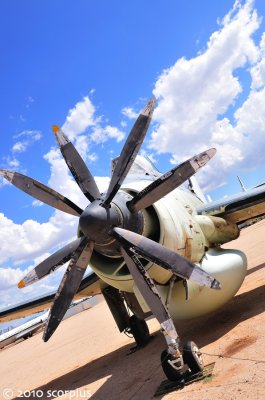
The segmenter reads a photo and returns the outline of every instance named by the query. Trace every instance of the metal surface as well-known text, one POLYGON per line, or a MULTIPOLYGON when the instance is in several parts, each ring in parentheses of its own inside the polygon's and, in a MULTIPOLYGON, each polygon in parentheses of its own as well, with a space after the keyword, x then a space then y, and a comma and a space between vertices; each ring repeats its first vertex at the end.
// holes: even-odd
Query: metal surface
POLYGON ((121 251, 127 265, 134 280, 144 299, 148 305, 153 314, 159 322, 160 324, 164 322, 170 318, 167 310, 162 302, 158 291, 153 281, 145 270, 139 259, 134 254, 127 250, 121 247, 121 251))
POLYGON ((240 233, 238 226, 235 224, 222 218, 218 217, 202 215, 196 215, 195 218, 203 232, 206 238, 210 243, 221 244, 229 242, 238 238, 240 233))
POLYGON ((83 210, 81 209, 67 198, 63 196, 57 192, 34 179, 28 177, 16 172, 5 170, 0 170, 0 175, 2 176, 14 185, 26 193, 46 204, 47 204, 57 209, 62 211, 76 216, 80 216, 83 210))
POLYGON ((261 186, 235 195, 230 196, 222 200, 215 201, 201 207, 196 210, 199 215, 208 215, 221 217, 238 224, 242 223, 252 218, 265 215, 265 187, 261 186))
POLYGON ((86 240, 80 244, 79 248, 75 251, 75 257, 71 261, 64 275, 57 292, 46 323, 44 332, 43 336, 43 340, 46 341, 50 338, 58 326, 69 307, 79 287, 85 272, 91 256, 93 249, 93 242, 86 240))
POLYGON ((131 201, 127 203, 128 208, 132 211, 138 211, 148 207, 175 189, 182 184, 188 179, 199 169, 205 165, 216 153, 216 149, 213 148, 201 153, 186 161, 168 172, 157 179, 144 189, 136 195, 131 201))
POLYGON ((57 125, 53 125, 53 130, 61 152, 74 178, 82 191, 87 198, 91 201, 100 198, 100 193, 94 179, 80 155, 76 149, 67 137, 57 125))
POLYGON ((175 274, 185 279, 189 279, 198 283, 203 286, 209 287, 213 289, 221 289, 220 284, 218 281, 203 270, 192 263, 188 260, 176 253, 147 238, 121 228, 114 228, 113 234, 122 245, 130 249, 134 253, 163 267, 170 270, 175 274))
POLYGON ((119 245, 111 234, 112 228, 115 226, 120 226, 129 229, 138 233, 143 233, 143 217, 142 213, 130 213, 126 205, 127 201, 133 197, 124 192, 118 192, 110 207, 105 208, 101 206, 102 200, 95 200, 93 203, 89 204, 80 217, 79 224, 79 229, 89 238, 95 242, 95 250, 104 255, 110 257, 121 257, 119 245))
POLYGON ((135 123, 127 139, 117 163, 114 169, 109 187, 106 196, 104 200, 103 206, 108 206, 120 188, 138 152, 143 141, 150 123, 154 109, 155 103, 155 99, 151 98, 147 103, 145 107, 140 114, 135 123))
MULTIPOLYGON (((165 338, 168 348, 168 352, 174 355, 178 352, 179 338, 173 322, 169 314, 167 309, 163 303, 154 281, 153 281, 145 270, 139 259, 130 251, 121 248, 121 251, 126 263, 135 282, 142 296, 148 305, 153 314, 160 324, 162 332, 165 338)), ((177 359, 182 361, 182 358, 177 357, 177 359)))
POLYGON ((79 246, 85 239, 83 238, 79 238, 74 241, 68 244, 50 256, 39 264, 32 270, 18 283, 18 287, 21 288, 29 285, 41 279, 46 276, 51 272, 54 271, 68 261, 72 257, 79 246))

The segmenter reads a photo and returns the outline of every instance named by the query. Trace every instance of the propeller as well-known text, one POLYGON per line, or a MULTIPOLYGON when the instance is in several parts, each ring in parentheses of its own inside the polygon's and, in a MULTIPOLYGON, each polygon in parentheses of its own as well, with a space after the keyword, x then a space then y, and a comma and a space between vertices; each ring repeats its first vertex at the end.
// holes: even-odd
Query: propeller
POLYGON ((191 280, 202 286, 206 286, 215 289, 221 289, 220 283, 215 278, 211 277, 208 273, 192 263, 187 259, 181 256, 173 251, 146 237, 130 231, 120 228, 113 228, 113 236, 123 245, 121 246, 128 248, 133 253, 135 253, 149 261, 153 262, 170 271, 182 278, 191 280))
POLYGON ((54 271, 65 263, 70 260, 81 243, 85 240, 83 236, 70 243, 65 246, 54 253, 39 264, 32 270, 18 283, 18 287, 21 288, 30 285, 48 275, 49 273, 54 271))
POLYGON ((57 292, 47 320, 45 326, 44 330, 43 339, 46 342, 51 336, 56 329, 63 318, 71 303, 79 287, 85 272, 91 256, 93 249, 93 242, 87 239, 86 238, 79 246, 64 275, 57 292))
POLYGON ((127 249, 121 247, 121 252, 128 268, 133 278, 135 283, 142 294, 145 300, 153 314, 157 319, 159 323, 162 323, 170 318, 169 314, 161 299, 160 295, 154 283, 146 272, 143 266, 138 258, 131 252, 127 249))
POLYGON ((155 99, 151 98, 139 115, 126 141, 112 175, 109 187, 106 193, 101 195, 94 179, 77 150, 60 128, 55 125, 53 129, 62 154, 69 169, 81 190, 90 202, 84 211, 62 195, 33 179, 12 171, 0 170, 0 175, 31 196, 62 211, 79 217, 79 230, 81 237, 63 247, 38 265, 19 282, 18 286, 23 287, 41 279, 62 265, 65 261, 70 261, 56 294, 46 325, 43 340, 47 341, 58 326, 78 290, 88 264, 94 250, 111 260, 116 257, 123 257, 136 283, 142 292, 149 298, 148 303, 155 316, 163 322, 168 317, 167 311, 162 304, 158 292, 151 291, 147 296, 148 286, 152 281, 144 278, 144 269, 138 257, 142 257, 165 268, 184 279, 190 279, 202 285, 215 289, 221 288, 219 282, 193 263, 176 253, 154 241, 142 235, 147 218, 141 210, 149 206, 169 193, 190 177, 201 167, 206 164, 215 153, 215 149, 210 149, 188 160, 160 177, 133 197, 129 194, 119 190, 130 169, 144 139, 154 110, 155 99))
POLYGON ((120 155, 117 163, 114 169, 107 193, 102 206, 105 207, 109 206, 110 203, 120 188, 129 170, 132 165, 141 145, 143 141, 150 123, 154 109, 155 103, 155 98, 151 98, 147 103, 145 107, 141 112, 136 121, 128 137, 120 155))
POLYGON ((12 171, 4 170, 0 170, 0 175, 2 176, 11 183, 26 193, 39 200, 44 203, 64 212, 77 216, 81 215, 83 210, 76 205, 71 201, 57 192, 34 179, 28 177, 16 172, 12 171))
POLYGON ((79 186, 81 190, 88 199, 88 200, 92 202, 96 199, 100 198, 100 193, 98 188, 94 179, 80 155, 67 137, 57 125, 53 125, 53 131, 54 133, 61 152, 74 178, 79 186))
POLYGON ((127 206, 131 212, 138 211, 148 207, 178 187, 193 175, 199 169, 205 165, 216 153, 216 148, 212 148, 195 156, 186 161, 181 164, 160 177, 153 182, 137 194, 135 196, 132 200, 127 203, 127 206))

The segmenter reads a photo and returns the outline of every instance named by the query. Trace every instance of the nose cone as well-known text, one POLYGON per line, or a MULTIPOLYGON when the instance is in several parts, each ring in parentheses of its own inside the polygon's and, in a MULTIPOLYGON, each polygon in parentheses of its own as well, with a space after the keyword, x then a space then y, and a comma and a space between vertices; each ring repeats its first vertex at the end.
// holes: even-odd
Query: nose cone
POLYGON ((109 235, 110 230, 115 226, 121 226, 121 215, 117 207, 113 205, 109 208, 105 208, 100 205, 101 200, 97 200, 87 206, 83 212, 80 217, 79 225, 83 233, 97 244, 106 244, 113 240, 109 235))

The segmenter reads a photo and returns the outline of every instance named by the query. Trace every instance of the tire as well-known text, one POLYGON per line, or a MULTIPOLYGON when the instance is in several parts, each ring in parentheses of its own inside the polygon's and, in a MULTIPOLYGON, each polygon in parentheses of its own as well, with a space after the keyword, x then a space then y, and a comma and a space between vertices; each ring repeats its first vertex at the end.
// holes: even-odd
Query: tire
POLYGON ((129 323, 130 331, 134 337, 137 346, 142 346, 144 345, 148 342, 150 338, 149 329, 147 324, 145 320, 139 319, 136 315, 132 315, 130 318, 129 323))
POLYGON ((183 350, 183 359, 185 364, 187 364, 192 373, 198 373, 202 371, 204 367, 202 356, 199 354, 199 350, 196 344, 192 341, 189 341, 184 345, 183 350))
POLYGON ((168 380, 173 381, 179 381, 183 379, 183 372, 180 370, 178 371, 173 368, 168 362, 168 360, 172 360, 172 356, 166 351, 168 350, 164 350, 161 354, 161 362, 162 368, 168 380))

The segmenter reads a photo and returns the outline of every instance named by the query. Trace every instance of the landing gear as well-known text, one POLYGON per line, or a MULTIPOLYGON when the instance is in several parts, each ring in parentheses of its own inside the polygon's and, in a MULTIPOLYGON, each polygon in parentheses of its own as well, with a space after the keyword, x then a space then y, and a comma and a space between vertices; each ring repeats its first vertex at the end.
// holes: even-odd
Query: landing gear
POLYGON ((148 326, 145 320, 139 319, 136 315, 132 315, 129 320, 129 328, 130 332, 134 337, 137 347, 138 348, 140 348, 144 346, 149 342, 150 338, 150 336, 148 326))
POLYGON ((198 373, 202 371, 204 367, 202 356, 196 344, 193 341, 189 341, 184 345, 183 350, 183 357, 184 363, 188 366, 192 373, 198 373))
POLYGON ((161 354, 161 362, 162 368, 167 378, 171 381, 181 381, 183 378, 183 373, 184 375, 183 368, 183 363, 181 359, 179 358, 180 359, 172 358, 174 357, 170 354, 169 354, 167 350, 164 350, 161 354))
MULTIPOLYGON (((183 355, 179 348, 179 337, 167 307, 164 305, 159 292, 153 280, 148 274, 140 260, 131 250, 121 247, 121 252, 128 268, 143 298, 155 317, 156 317, 159 323, 167 345, 167 349, 161 354, 161 362, 163 370, 169 380, 177 381, 181 384, 185 384, 185 378, 189 375, 193 375, 203 370, 203 364, 201 355, 195 343, 191 341, 187 342, 183 350, 183 355)), ((143 321, 136 319, 134 315, 131 326, 133 327, 131 333, 135 329, 135 335, 136 344, 138 337, 141 338, 146 335, 146 327, 142 325, 143 321)))
POLYGON ((173 355, 164 350, 161 355, 161 362, 162 368, 169 381, 177 381, 184 384, 185 382, 185 378, 192 376, 199 373, 203 371, 204 366, 202 356, 196 344, 192 341, 188 341, 184 346, 182 356, 180 352, 178 358, 176 353, 173 357, 173 355))

